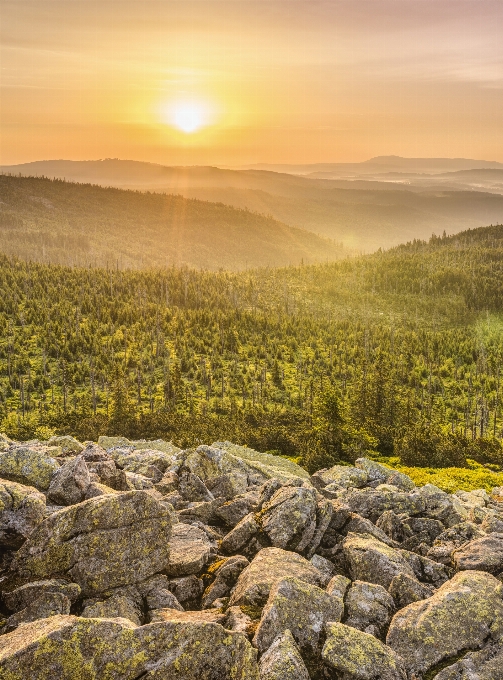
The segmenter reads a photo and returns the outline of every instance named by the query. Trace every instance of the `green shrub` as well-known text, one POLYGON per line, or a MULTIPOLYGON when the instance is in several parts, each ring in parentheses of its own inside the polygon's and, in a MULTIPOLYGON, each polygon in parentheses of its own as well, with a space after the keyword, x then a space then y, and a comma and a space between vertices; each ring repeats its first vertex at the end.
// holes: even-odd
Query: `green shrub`
POLYGON ((467 467, 467 451, 465 438, 451 434, 445 434, 438 429, 434 429, 429 423, 421 422, 404 433, 395 443, 395 450, 399 456, 401 464, 414 467, 431 467, 435 468, 452 467, 467 467))

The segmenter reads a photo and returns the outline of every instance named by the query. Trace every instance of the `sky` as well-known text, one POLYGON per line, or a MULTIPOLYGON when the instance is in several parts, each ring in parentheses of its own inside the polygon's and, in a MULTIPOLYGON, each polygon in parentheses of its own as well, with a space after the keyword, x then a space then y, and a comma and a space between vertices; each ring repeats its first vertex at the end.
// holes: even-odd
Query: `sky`
POLYGON ((503 161, 503 0, 0 0, 0 163, 4 165, 44 159, 67 158, 76 160, 118 157, 174 165, 240 165, 259 163, 357 162, 379 155, 462 157, 503 161))

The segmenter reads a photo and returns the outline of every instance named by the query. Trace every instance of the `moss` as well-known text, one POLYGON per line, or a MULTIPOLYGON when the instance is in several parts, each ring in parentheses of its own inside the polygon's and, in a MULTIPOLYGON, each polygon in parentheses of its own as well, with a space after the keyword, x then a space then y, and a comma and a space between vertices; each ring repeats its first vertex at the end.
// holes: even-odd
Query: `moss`
POLYGON ((55 471, 60 467, 59 463, 51 456, 61 454, 61 448, 47 450, 43 448, 39 450, 24 446, 20 446, 16 448, 0 454, 0 477, 12 481, 31 486, 44 490, 48 489, 50 482, 55 471))
POLYGON ((260 620, 262 613, 263 608, 258 606, 252 605, 240 605, 241 611, 248 616, 253 620, 260 620))

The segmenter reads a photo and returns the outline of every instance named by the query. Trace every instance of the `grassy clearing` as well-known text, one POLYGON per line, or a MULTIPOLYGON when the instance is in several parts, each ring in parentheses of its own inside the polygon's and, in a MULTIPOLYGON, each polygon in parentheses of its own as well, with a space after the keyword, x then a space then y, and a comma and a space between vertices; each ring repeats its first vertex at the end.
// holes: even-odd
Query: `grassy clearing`
POLYGON ((459 490, 469 491, 482 488, 489 492, 496 486, 503 486, 503 472, 493 470, 472 460, 468 460, 468 467, 464 468, 453 467, 441 468, 425 468, 411 467, 400 465, 398 458, 380 458, 379 461, 410 476, 418 487, 430 483, 449 493, 459 490))

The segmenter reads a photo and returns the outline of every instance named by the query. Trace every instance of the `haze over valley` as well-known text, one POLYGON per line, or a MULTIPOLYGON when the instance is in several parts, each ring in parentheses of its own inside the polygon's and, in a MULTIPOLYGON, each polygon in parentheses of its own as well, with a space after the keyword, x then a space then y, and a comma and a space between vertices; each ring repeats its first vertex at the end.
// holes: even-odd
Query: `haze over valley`
MULTIPOLYGON (((183 253, 183 247, 175 256, 172 242, 165 244, 167 261, 210 267, 227 266, 235 268, 248 264, 286 264, 301 261, 319 261, 322 249, 326 248, 325 257, 340 256, 340 243, 344 246, 346 255, 356 252, 369 252, 415 239, 427 239, 434 233, 455 233, 465 229, 503 222, 503 164, 470 159, 411 159, 385 157, 358 164, 328 164, 309 166, 275 166, 271 169, 237 169, 197 166, 177 167, 114 159, 95 161, 42 161, 0 168, 4 174, 65 179, 69 181, 148 192, 173 194, 212 203, 217 202, 256 213, 255 217, 246 216, 248 237, 253 239, 253 230, 260 239, 266 216, 282 223, 335 241, 335 245, 316 243, 316 237, 296 231, 297 245, 293 245, 293 233, 283 227, 283 237, 277 235, 278 225, 270 221, 271 241, 260 258, 240 256, 233 262, 233 248, 245 247, 245 241, 216 247, 220 254, 214 262, 207 256, 183 253), (274 251, 282 238, 283 255, 274 251)), ((201 233, 211 234, 213 221, 206 222, 202 213, 199 217, 199 232, 189 233, 194 226, 194 216, 187 215, 187 232, 183 237, 187 244, 201 233)), ((178 229, 183 229, 183 215, 176 214, 178 229)), ((199 246, 193 241, 190 247, 196 252, 199 246)), ((138 227, 138 238, 143 239, 142 229, 138 227)))

